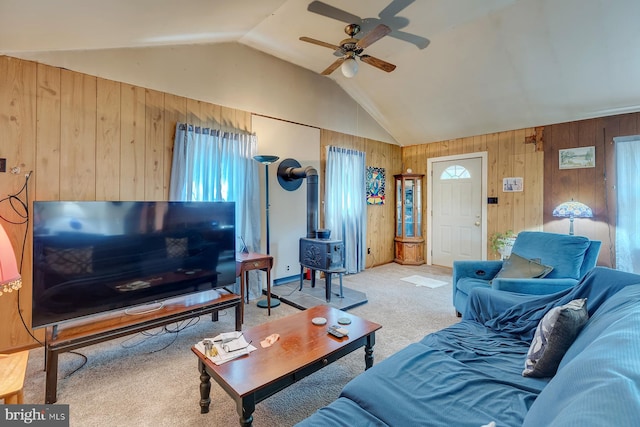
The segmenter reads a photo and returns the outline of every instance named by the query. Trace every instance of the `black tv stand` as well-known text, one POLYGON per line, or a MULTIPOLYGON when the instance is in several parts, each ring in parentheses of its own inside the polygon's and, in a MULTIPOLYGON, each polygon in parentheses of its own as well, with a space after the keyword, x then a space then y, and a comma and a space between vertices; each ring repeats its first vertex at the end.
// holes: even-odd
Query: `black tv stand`
POLYGON ((54 325, 46 328, 45 339, 45 365, 46 375, 45 404, 52 404, 57 401, 58 354, 65 352, 154 328, 176 322, 211 313, 213 322, 218 320, 218 310, 235 307, 235 330, 240 331, 242 326, 240 313, 241 307, 241 296, 226 291, 223 287, 217 289, 183 296, 167 300, 161 309, 134 316, 127 315, 124 309, 94 316, 60 325, 54 325))

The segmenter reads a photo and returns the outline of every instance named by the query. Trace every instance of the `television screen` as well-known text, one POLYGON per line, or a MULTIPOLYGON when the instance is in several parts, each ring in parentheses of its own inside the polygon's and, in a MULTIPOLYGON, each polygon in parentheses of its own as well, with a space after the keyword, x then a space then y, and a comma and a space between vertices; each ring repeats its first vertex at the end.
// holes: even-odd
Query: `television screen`
POLYGON ((34 328, 46 326, 102 312, 156 302, 180 295, 235 284, 235 204, 231 202, 146 202, 92 201, 35 201, 33 211, 33 296, 32 323, 34 328))

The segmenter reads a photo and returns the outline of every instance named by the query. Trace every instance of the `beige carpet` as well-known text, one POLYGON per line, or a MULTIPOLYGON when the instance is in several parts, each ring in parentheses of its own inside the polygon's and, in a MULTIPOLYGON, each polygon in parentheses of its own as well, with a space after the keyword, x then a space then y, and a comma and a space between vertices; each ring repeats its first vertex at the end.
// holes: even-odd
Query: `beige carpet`
MULTIPOLYGON (((220 322, 212 323, 210 317, 205 317, 177 334, 152 331, 77 350, 88 357, 87 364, 67 378, 63 378, 82 363, 82 357, 69 353, 60 355, 58 403, 70 404, 70 425, 80 427, 101 426, 238 426, 238 417, 234 401, 212 380, 211 413, 200 414, 199 377, 196 358, 189 349, 198 339, 234 329, 233 311, 221 312, 220 322)), ((353 308, 349 312, 381 324, 383 328, 377 333, 374 357, 376 363, 431 332, 457 322, 451 300, 451 273, 449 269, 420 266, 402 266, 392 263, 344 277, 344 285, 367 293, 369 303, 353 308), (446 286, 433 289, 400 280, 412 274, 447 282, 446 286)), ((291 426, 337 398, 343 385, 364 370, 364 350, 358 350, 258 404, 254 416, 254 427, 291 426)), ((24 392, 26 403, 44 403, 44 372, 43 349, 31 350, 24 392)), ((245 310, 245 328, 298 311, 285 303, 273 309, 271 317, 253 301, 245 310)))

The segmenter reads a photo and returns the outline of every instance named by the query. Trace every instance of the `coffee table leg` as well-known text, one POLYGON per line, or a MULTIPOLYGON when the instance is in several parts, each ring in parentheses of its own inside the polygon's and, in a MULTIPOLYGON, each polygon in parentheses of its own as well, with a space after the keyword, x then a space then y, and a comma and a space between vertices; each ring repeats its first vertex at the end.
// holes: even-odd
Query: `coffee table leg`
POLYGON ((239 420, 242 427, 252 427, 253 417, 252 415, 255 410, 255 396, 250 395, 240 399, 238 403, 238 412, 240 416, 239 420))
POLYGON ((375 332, 374 332, 367 336, 367 338, 365 346, 365 371, 373 366, 374 359, 373 354, 373 347, 375 344, 375 332))
POLYGON ((201 401, 200 399, 201 413, 203 414, 208 413, 211 401, 210 396, 211 385, 210 380, 211 378, 209 374, 207 373, 205 365, 200 359, 198 365, 200 373, 200 389, 201 401))

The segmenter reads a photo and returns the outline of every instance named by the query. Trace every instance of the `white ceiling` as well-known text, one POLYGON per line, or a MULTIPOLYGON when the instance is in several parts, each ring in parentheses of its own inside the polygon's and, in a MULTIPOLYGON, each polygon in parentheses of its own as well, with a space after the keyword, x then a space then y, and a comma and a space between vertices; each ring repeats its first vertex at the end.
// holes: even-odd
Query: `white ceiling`
MULTIPOLYGON (((357 76, 348 80, 337 70, 330 77, 348 93, 403 146, 640 110, 640 0, 324 0, 325 3, 363 20, 363 31, 379 22, 379 14, 386 9, 382 22, 390 26, 394 32, 365 49, 365 53, 398 65, 393 73, 386 73, 361 62, 357 76), (409 41, 413 38, 427 38, 431 43, 425 48, 409 41)), ((301 35, 336 44, 347 37, 343 31, 346 22, 308 11, 310 0, 0 0, 0 53, 8 55, 39 51, 80 50, 203 43, 237 42, 319 73, 336 59, 330 49, 299 41, 301 35)))

